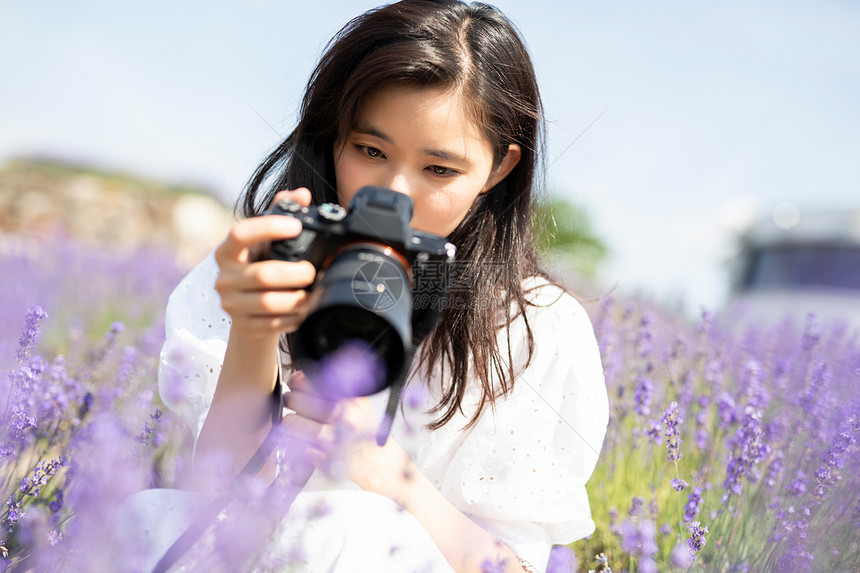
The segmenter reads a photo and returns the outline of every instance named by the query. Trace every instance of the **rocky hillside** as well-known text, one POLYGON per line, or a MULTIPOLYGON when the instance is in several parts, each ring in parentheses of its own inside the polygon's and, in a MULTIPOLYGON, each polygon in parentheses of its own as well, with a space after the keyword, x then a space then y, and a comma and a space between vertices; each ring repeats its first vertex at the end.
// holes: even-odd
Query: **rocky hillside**
POLYGON ((113 173, 52 160, 21 159, 11 161, 0 167, 0 248, 20 241, 37 240, 41 237, 59 234, 110 248, 130 248, 141 245, 152 245, 175 250, 179 262, 186 266, 193 265, 221 241, 234 220, 232 209, 216 199, 205 189, 162 183, 120 173, 113 173))

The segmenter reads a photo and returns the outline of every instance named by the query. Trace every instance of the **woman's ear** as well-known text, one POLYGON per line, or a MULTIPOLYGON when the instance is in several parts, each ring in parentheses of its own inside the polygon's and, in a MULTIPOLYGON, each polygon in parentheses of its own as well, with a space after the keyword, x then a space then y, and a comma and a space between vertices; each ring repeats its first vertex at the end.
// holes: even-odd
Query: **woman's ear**
POLYGON ((521 147, 514 143, 509 145, 507 152, 502 160, 492 171, 485 185, 481 191, 481 193, 487 192, 504 179, 514 168, 520 160, 521 156, 521 147))

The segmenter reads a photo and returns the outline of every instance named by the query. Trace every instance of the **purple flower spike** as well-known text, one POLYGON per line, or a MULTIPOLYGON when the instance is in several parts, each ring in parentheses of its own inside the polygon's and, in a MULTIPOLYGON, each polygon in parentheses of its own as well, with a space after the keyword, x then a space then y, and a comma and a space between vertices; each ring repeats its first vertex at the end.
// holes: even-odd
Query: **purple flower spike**
POLYGON ((546 569, 546 573, 565 573, 577 570, 577 560, 574 552, 569 547, 558 545, 552 548, 546 569))
POLYGON ((673 566, 682 569, 687 569, 696 560, 696 556, 694 552, 688 544, 680 543, 674 547, 670 555, 669 560, 673 566))
POLYGON ((810 351, 817 345, 821 338, 821 332, 819 323, 815 314, 809 313, 806 318, 805 328, 801 342, 801 346, 804 351, 810 351))
POLYGON ((816 484, 815 493, 819 501, 824 495, 826 490, 830 489, 833 485, 835 481, 834 473, 837 473, 844 463, 844 457, 850 447, 856 443, 855 435, 860 421, 856 416, 849 419, 843 430, 838 433, 835 439, 823 457, 822 464, 816 472, 817 483, 816 484))
POLYGON ((661 420, 665 427, 664 435, 667 439, 668 460, 675 463, 681 459, 681 454, 679 450, 681 442, 679 426, 683 420, 678 411, 678 403, 673 401, 664 413, 661 420))
POLYGON ((650 407, 653 391, 653 383, 649 377, 643 374, 636 377, 635 384, 635 388, 634 401, 635 399, 634 411, 640 415, 647 416, 650 414, 650 407))
POLYGON ((740 495, 742 491, 742 477, 755 478, 755 466, 763 460, 770 450, 764 440, 764 432, 762 428, 760 411, 752 407, 747 407, 744 417, 732 441, 732 455, 727 465, 727 476, 723 484, 725 492, 721 500, 724 504, 731 495, 740 495))
POLYGON ((25 325, 20 337, 18 351, 16 357, 19 364, 23 364, 28 359, 33 348, 39 336, 39 321, 48 317, 47 313, 39 306, 34 305, 30 307, 26 315, 25 321, 25 325))
POLYGON ((687 504, 683 507, 685 512, 684 519, 685 522, 692 522, 694 518, 698 515, 701 510, 702 492, 702 487, 695 487, 689 496, 687 504))
POLYGON ((642 508, 644 507, 645 499, 640 496, 636 496, 632 498, 631 508, 628 510, 628 515, 632 517, 642 514, 642 508))
POLYGON ((654 445, 660 445, 662 442, 663 426, 661 423, 654 420, 650 420, 646 432, 650 442, 654 445))
POLYGON ((706 544, 706 539, 705 535, 709 532, 707 527, 703 526, 697 521, 690 524, 689 529, 691 536, 687 542, 690 549, 695 553, 697 553, 703 549, 706 544))
POLYGON ((690 486, 684 479, 680 478, 674 478, 670 483, 673 488, 677 491, 682 491, 690 486))
POLYGON ((656 542, 656 528, 654 524, 651 520, 646 519, 634 521, 632 520, 627 520, 620 524, 619 531, 621 538, 621 545, 623 550, 633 555, 637 556, 640 560, 640 571, 644 563, 648 562, 649 564, 645 570, 652 571, 656 571, 656 568, 652 568, 653 560, 658 551, 658 546, 656 542))

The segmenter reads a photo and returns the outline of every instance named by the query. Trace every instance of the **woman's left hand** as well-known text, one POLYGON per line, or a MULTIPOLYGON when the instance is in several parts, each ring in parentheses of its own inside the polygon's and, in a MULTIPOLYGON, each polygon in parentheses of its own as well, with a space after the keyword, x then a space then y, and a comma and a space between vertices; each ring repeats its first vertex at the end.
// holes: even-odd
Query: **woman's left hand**
POLYGON ((287 383, 290 389, 285 406, 294 412, 285 416, 282 422, 288 439, 299 441, 306 452, 308 461, 328 475, 347 478, 363 489, 390 497, 394 496, 411 462, 401 448, 390 438, 385 446, 379 446, 376 441, 378 423, 367 397, 330 399, 315 392, 312 384, 302 371, 292 373, 287 383))
POLYGON ((381 447, 376 443, 377 422, 367 398, 351 398, 339 400, 329 400, 315 393, 312 385, 302 372, 296 372, 288 380, 290 391, 286 406, 296 412, 283 418, 287 435, 308 448, 309 461, 327 473, 348 478, 364 490, 385 496, 400 505, 421 523, 453 568, 458 571, 483 571, 487 562, 501 565, 506 572, 522 571, 517 558, 511 549, 469 518, 444 497, 391 438, 381 447))

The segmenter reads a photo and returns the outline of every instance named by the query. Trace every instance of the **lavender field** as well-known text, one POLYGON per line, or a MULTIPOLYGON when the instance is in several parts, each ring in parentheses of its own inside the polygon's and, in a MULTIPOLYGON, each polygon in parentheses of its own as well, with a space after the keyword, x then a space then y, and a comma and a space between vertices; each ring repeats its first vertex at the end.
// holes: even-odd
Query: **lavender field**
POLYGON ((740 314, 718 316, 704 311, 698 324, 689 324, 646 305, 606 299, 593 316, 606 372, 611 409, 610 424, 600 463, 588 487, 598 531, 575 548, 585 571, 718 571, 725 572, 796 571, 857 572, 860 568, 860 460, 856 440, 860 425, 860 337, 838 324, 820 324, 813 315, 800 325, 789 320, 767 326, 740 314))
MULTIPOLYGON (((611 420, 601 460, 589 487, 597 532, 574 545, 581 571, 860 571, 860 459, 856 439, 860 424, 860 338, 835 324, 805 323, 758 324, 739 316, 705 314, 693 323, 642 302, 606 299, 592 309, 610 394, 611 420)), ((111 539, 118 534, 112 512, 127 495, 145 488, 181 486, 186 470, 186 433, 161 406, 156 391, 157 359, 163 337, 162 311, 169 291, 182 275, 169 253, 148 250, 111 254, 67 240, 7 245, 0 254, 0 361, 2 368, 0 439, 0 571, 111 571, 116 563, 130 563, 127 555, 111 553, 111 539)))
POLYGON ((124 561, 109 550, 116 533, 111 512, 126 496, 141 489, 161 486, 181 479, 183 457, 176 455, 185 437, 159 406, 155 381, 158 355, 163 339, 163 310, 169 291, 182 276, 169 253, 143 249, 120 253, 107 252, 63 238, 49 240, 4 242, 0 258, 0 362, 2 369, 0 437, 0 571, 110 571, 124 561))

